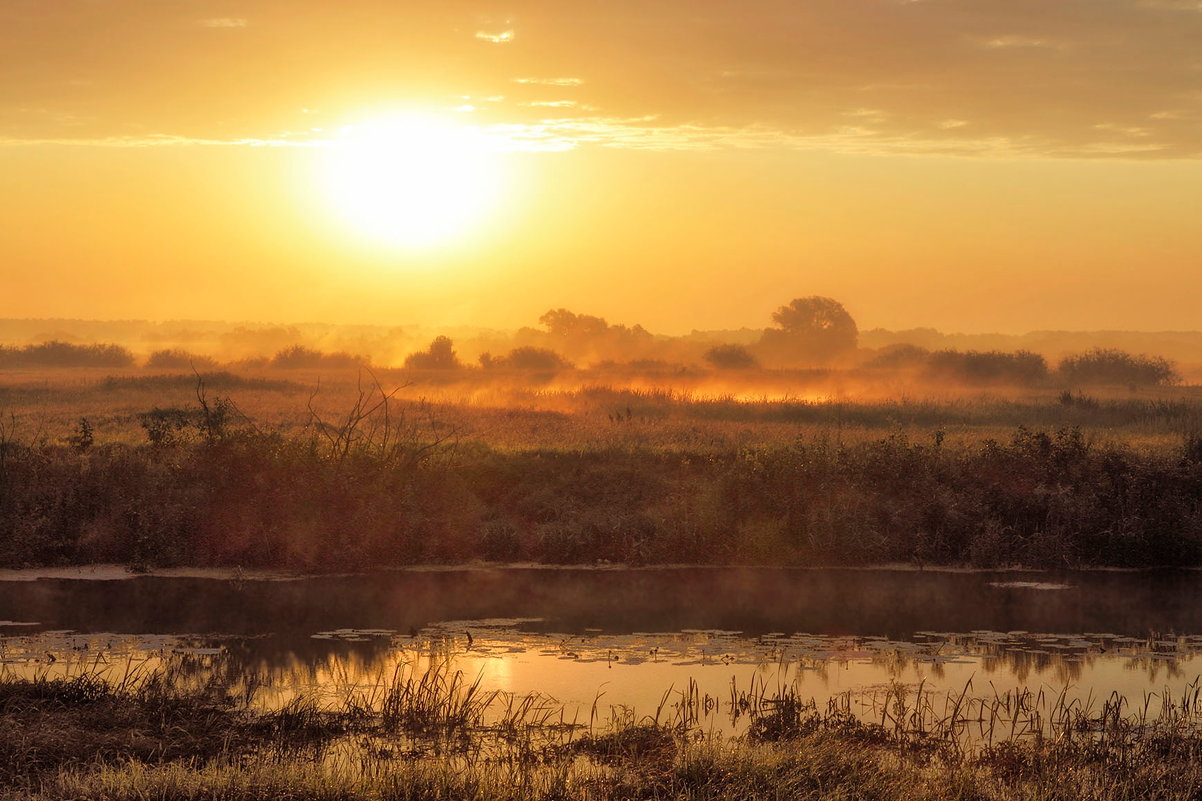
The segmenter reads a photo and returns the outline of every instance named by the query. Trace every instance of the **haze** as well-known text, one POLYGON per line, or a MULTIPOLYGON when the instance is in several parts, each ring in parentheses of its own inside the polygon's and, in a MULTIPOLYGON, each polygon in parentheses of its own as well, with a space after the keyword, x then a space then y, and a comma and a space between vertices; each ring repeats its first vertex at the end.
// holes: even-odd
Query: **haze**
POLYGON ((0 317, 173 318, 517 327, 558 306, 639 323, 656 332, 764 326, 766 313, 791 297, 838 297, 864 328, 1020 332, 1035 329, 1197 329, 1202 129, 1202 7, 1186 0, 965 0, 805 0, 509 3, 278 0, 164 3, 7 0, 0 9, 0 218, 5 244, 0 317), (384 241, 353 221, 320 178, 341 131, 396 114, 430 115, 488 141, 497 187, 488 208, 435 244, 384 241))

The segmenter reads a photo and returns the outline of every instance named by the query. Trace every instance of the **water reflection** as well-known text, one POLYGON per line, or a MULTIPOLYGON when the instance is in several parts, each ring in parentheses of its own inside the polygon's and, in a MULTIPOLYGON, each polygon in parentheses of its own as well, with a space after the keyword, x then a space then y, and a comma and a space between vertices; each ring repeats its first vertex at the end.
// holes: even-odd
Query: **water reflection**
MULTIPOLYGON (((17 633, 0 638, 0 661, 9 675, 69 676, 85 671, 103 671, 112 679, 162 670, 188 686, 218 688, 234 697, 254 698, 256 705, 271 709, 303 695, 335 706, 356 695, 369 701, 401 678, 436 672, 445 675, 461 673, 486 692, 537 696, 576 720, 616 709, 655 710, 684 692, 715 701, 714 709, 741 694, 791 693, 822 705, 853 696, 864 712, 879 706, 873 699, 885 692, 921 687, 929 694, 960 692, 987 699, 1031 690, 1085 701, 1119 693, 1137 701, 1154 692, 1158 698, 1181 694, 1202 672, 1202 635, 1145 639, 1109 633, 1062 635, 983 631, 960 633, 922 631, 909 640, 776 632, 750 637, 734 631, 706 630, 612 634, 597 630, 575 635, 522 629, 539 621, 453 621, 406 634, 384 629, 342 629, 314 632, 307 648, 277 637, 84 634, 59 630, 17 633)), ((717 714, 712 724, 725 726, 717 714)))
POLYGON ((370 700, 402 676, 460 672, 487 691, 537 696, 573 720, 619 710, 651 711, 690 700, 715 713, 709 724, 722 729, 740 697, 789 692, 821 704, 858 702, 860 715, 876 715, 882 692, 970 693, 978 699, 1005 698, 1027 691, 1088 702, 1117 692, 1137 702, 1180 695, 1202 671, 1202 596, 1193 572, 1044 574, 679 569, 635 571, 506 570, 407 572, 355 577, 263 582, 141 578, 117 582, 51 581, 0 585, 0 660, 9 675, 68 675, 85 670, 105 670, 112 677, 167 670, 178 680, 276 707, 302 695, 337 704, 354 695, 370 700))

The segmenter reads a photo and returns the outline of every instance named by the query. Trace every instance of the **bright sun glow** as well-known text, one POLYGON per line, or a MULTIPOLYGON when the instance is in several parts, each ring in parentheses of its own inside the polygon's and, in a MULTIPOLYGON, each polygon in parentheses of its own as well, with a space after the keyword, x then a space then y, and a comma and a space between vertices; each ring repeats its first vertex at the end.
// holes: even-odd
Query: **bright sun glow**
POLYGON ((459 126, 434 116, 413 113, 394 115, 343 128, 331 144, 325 166, 325 186, 334 208, 357 232, 389 244, 404 247, 428 247, 460 237, 481 220, 497 200, 499 179, 496 158, 484 136, 470 128, 459 126))

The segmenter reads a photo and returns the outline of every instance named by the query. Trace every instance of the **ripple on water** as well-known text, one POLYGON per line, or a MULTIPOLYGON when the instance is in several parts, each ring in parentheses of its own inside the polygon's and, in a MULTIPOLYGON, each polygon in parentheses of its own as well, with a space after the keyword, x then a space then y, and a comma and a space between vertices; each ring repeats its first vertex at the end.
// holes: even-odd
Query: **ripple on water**
POLYGON ((1005 581, 1003 582, 988 582, 988 586, 999 588, 1025 589, 1043 591, 1052 591, 1073 589, 1075 585, 1051 582, 1025 581, 1005 581))

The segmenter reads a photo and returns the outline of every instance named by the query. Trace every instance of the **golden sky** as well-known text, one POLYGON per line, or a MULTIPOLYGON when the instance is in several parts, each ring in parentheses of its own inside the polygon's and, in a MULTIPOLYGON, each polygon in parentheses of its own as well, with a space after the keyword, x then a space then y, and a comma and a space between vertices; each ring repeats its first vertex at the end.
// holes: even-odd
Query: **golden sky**
POLYGON ((534 0, 169 0, 2 0, 0 9, 0 317, 186 318, 517 326, 559 306, 665 332, 768 325, 770 311, 793 297, 818 294, 839 298, 864 328, 929 326, 960 331, 1117 328, 1202 329, 1202 4, 1196 0, 534 0), (419 242, 379 234, 397 216, 399 229, 440 234, 419 242))

